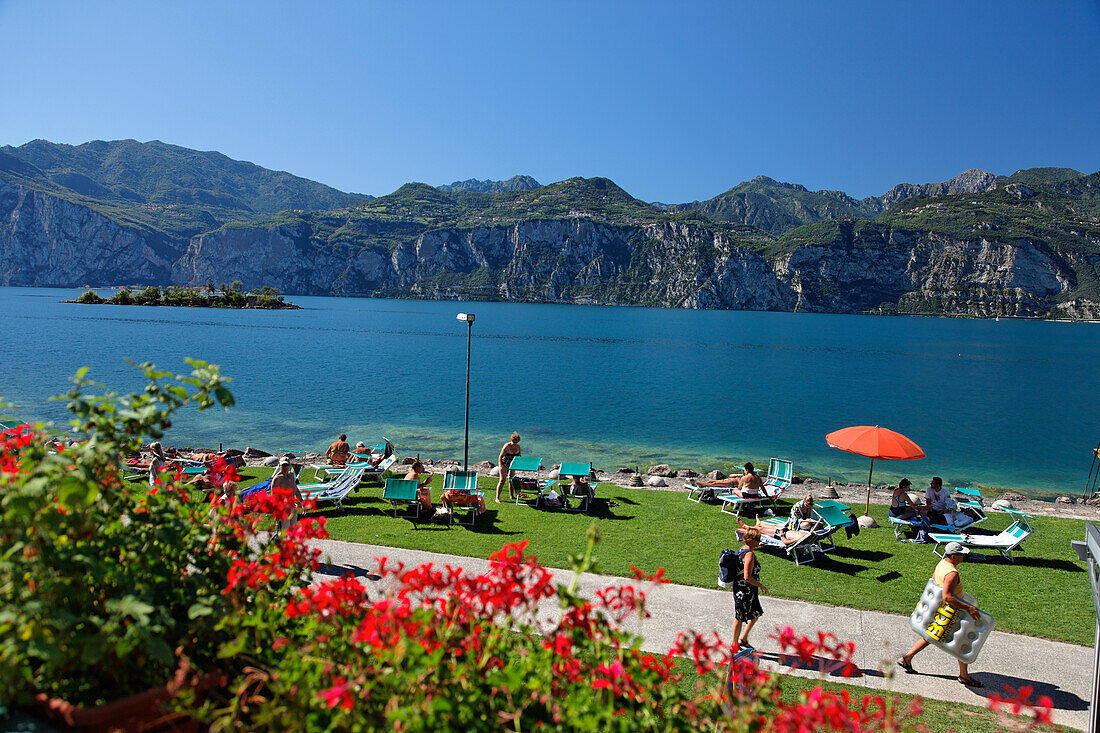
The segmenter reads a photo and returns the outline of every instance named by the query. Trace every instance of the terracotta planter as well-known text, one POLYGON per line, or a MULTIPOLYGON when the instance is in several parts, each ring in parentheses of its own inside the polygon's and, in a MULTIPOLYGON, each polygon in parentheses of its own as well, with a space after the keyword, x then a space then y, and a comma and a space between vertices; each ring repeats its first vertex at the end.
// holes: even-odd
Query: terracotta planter
POLYGON ((58 698, 51 698, 42 693, 35 697, 36 710, 54 725, 63 729, 95 733, 172 731, 182 733, 190 733, 199 730, 198 723, 184 714, 166 710, 162 704, 173 698, 185 687, 192 686, 198 689, 209 689, 219 682, 219 675, 206 675, 196 679, 189 668, 182 666, 167 684, 97 706, 78 706, 58 698))

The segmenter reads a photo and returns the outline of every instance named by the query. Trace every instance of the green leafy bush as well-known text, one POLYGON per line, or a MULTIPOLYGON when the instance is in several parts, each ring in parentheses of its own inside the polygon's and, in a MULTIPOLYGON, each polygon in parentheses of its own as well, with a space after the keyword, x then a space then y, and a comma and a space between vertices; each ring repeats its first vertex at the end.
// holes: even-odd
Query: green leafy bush
POLYGON ((70 448, 48 442, 43 431, 27 426, 4 433, 0 449, 0 683, 0 700, 26 701, 38 691, 79 703, 90 703, 143 690, 165 681, 178 665, 177 650, 201 663, 213 659, 219 639, 213 628, 228 606, 221 592, 232 560, 228 553, 210 551, 214 530, 206 504, 194 501, 166 475, 160 487, 122 482, 119 456, 139 449, 141 440, 161 438, 174 411, 189 404, 202 409, 234 401, 216 367, 194 360, 191 376, 173 376, 146 364, 140 367, 150 382, 142 393, 121 397, 111 393, 89 394, 95 386, 81 369, 67 397, 76 441, 70 448))

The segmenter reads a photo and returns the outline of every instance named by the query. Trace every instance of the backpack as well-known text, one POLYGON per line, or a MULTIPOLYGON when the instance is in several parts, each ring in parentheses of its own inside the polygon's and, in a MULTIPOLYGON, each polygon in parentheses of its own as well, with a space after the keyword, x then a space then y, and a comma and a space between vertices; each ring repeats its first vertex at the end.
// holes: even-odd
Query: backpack
POLYGON ((726 548, 720 554, 718 565, 718 585, 723 588, 729 589, 733 588, 737 580, 743 572, 742 566, 741 557, 738 553, 726 548))

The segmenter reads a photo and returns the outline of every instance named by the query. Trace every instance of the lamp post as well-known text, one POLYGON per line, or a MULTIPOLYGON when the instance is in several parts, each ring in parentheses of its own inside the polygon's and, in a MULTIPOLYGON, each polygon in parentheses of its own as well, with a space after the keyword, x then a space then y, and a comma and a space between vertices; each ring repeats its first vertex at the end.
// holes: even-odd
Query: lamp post
POLYGON ((467 350, 466 379, 465 414, 464 460, 463 465, 463 471, 468 470, 469 415, 470 375, 470 353, 472 333, 472 325, 475 319, 475 315, 471 313, 459 313, 456 320, 465 321, 468 327, 467 350))

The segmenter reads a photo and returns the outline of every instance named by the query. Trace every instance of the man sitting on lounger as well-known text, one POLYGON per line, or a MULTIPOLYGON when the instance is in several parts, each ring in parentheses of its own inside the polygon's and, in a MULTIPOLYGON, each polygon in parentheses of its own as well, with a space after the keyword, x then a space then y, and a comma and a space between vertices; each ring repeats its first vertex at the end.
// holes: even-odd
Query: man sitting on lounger
POLYGON ((728 487, 731 493, 746 499, 759 498, 763 496, 763 482, 754 472, 754 465, 750 462, 744 465, 744 473, 739 476, 732 476, 726 479, 696 481, 696 486, 705 487, 728 487))
POLYGON ((336 465, 346 465, 351 454, 350 447, 346 440, 346 434, 340 434, 338 439, 331 444, 326 450, 325 455, 331 464, 336 465))
POLYGON ((390 455, 390 446, 387 441, 382 453, 374 455, 362 441, 358 441, 354 450, 350 455, 350 458, 360 461, 364 461, 368 463, 373 467, 377 467, 382 461, 390 455))

